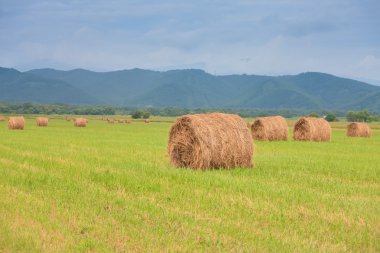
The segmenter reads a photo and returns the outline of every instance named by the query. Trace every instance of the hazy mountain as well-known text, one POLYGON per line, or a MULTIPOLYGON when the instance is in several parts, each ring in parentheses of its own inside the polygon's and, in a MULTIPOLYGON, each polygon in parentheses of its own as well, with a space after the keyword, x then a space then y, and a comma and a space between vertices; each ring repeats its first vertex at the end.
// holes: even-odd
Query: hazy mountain
POLYGON ((169 106, 199 108, 251 108, 274 109, 282 108, 293 109, 316 109, 357 110, 366 108, 371 110, 380 111, 380 87, 346 78, 342 78, 327 74, 313 72, 303 73, 298 75, 278 76, 236 75, 217 76, 209 74, 201 70, 175 70, 163 72, 137 69, 108 72, 96 72, 80 69, 65 71, 50 69, 37 69, 22 73, 12 69, 0 68, 0 100, 7 101, 28 101, 46 103, 58 102, 76 104, 102 104, 124 106, 148 106, 165 107, 169 106))

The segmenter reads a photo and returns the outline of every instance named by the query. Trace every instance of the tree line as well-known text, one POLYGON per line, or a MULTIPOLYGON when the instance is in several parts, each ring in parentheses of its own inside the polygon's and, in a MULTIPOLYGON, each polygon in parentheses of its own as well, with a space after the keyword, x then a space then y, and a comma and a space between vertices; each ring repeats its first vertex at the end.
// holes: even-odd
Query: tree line
POLYGON ((121 107, 103 106, 69 105, 65 104, 46 104, 24 103, 0 103, 0 114, 38 114, 49 115, 53 114, 66 115, 130 115, 134 118, 149 118, 151 115, 156 116, 178 116, 186 114, 214 112, 216 111, 220 112, 237 114, 243 117, 262 117, 274 115, 280 115, 287 118, 303 116, 322 117, 329 121, 336 121, 338 117, 346 117, 348 121, 370 122, 372 121, 380 121, 380 115, 368 111, 368 110, 344 112, 340 111, 333 112, 324 110, 316 112, 311 112, 306 110, 282 109, 237 109, 232 108, 228 109, 222 108, 211 108, 207 109, 203 108, 194 108, 196 109, 171 107, 161 108, 152 108, 121 107))

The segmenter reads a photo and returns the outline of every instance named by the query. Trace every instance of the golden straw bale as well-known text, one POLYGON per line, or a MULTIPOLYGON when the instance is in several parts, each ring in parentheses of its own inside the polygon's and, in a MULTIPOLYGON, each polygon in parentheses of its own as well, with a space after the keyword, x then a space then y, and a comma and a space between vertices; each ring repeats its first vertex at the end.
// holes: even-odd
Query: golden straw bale
POLYGON ((150 120, 149 119, 145 119, 144 122, 146 123, 150 123, 150 120))
POLYGON ((178 118, 171 128, 168 143, 168 152, 172 165, 179 167, 189 167, 193 169, 225 168, 246 167, 252 167, 253 141, 250 132, 245 121, 237 115, 218 113, 212 113, 210 114, 203 114, 185 115, 178 118))
POLYGON ((329 124, 326 120, 322 118, 306 117, 302 117, 295 123, 293 136, 294 140, 307 141, 330 141, 331 137, 331 128, 329 124))
POLYGON ((86 126, 88 122, 88 120, 84 118, 75 118, 74 122, 74 126, 77 127, 86 127, 86 126))
POLYGON ((262 117, 258 118, 252 123, 251 128, 251 133, 254 140, 266 141, 270 141, 287 140, 288 138, 288 126, 286 120, 281 116, 274 116, 270 117, 262 117))
POLYGON ((45 127, 49 125, 48 124, 49 119, 46 117, 38 117, 37 116, 36 121, 37 126, 41 127, 45 127))
POLYGON ((20 116, 16 117, 9 117, 8 122, 8 129, 14 130, 18 129, 19 130, 23 130, 25 125, 25 121, 24 117, 20 116))
POLYGON ((371 129, 368 124, 364 123, 357 122, 353 122, 347 125, 347 136, 350 137, 371 137, 371 129))

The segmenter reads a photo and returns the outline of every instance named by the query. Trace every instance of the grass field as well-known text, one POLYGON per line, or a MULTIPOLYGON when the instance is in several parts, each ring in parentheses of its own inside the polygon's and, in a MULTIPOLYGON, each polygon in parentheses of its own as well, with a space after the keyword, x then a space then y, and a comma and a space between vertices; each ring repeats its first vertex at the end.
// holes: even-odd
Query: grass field
POLYGON ((48 128, 36 128, 34 120, 28 119, 25 131, 10 131, 6 129, 6 122, 0 122, 0 252, 123 252, 190 251, 253 252, 380 252, 380 133, 379 124, 373 124, 373 135, 371 139, 346 138, 343 123, 334 125, 331 143, 287 142, 256 142, 254 159, 257 166, 253 169, 195 171, 170 167, 166 153, 167 140, 170 122, 157 123, 109 124, 99 121, 90 121, 88 128, 74 128, 70 122, 53 118, 48 128))

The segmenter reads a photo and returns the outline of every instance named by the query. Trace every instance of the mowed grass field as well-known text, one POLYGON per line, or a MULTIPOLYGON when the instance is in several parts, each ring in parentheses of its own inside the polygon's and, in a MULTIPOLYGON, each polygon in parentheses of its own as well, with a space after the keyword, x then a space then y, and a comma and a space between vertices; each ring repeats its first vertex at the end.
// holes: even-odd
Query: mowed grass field
POLYGON ((166 151, 168 134, 171 124, 167 122, 157 123, 108 124, 101 121, 91 120, 87 128, 74 128, 72 122, 58 119, 50 120, 48 128, 36 128, 34 119, 28 119, 25 131, 8 131, 6 122, 0 122, 0 252, 154 252, 161 251, 280 252, 380 252, 380 133, 379 124, 373 124, 372 139, 346 138, 344 123, 335 124, 331 143, 299 142, 255 142, 254 169, 195 171, 170 167, 166 151))

